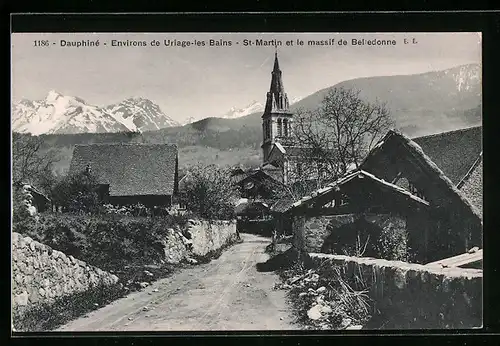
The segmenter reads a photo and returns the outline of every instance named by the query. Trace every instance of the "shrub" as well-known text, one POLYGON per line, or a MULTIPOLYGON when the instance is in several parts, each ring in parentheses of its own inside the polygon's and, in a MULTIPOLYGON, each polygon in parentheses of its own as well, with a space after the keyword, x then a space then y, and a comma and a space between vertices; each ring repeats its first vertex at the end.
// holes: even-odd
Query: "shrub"
POLYGON ((411 257, 408 245, 408 233, 403 223, 398 220, 387 219, 382 225, 380 234, 375 245, 378 256, 377 257, 391 260, 410 261, 411 257))
POLYGON ((377 224, 368 222, 363 218, 359 218, 352 223, 345 224, 335 228, 329 226, 330 235, 325 241, 321 250, 322 252, 340 254, 344 255, 362 257, 362 256, 380 258, 388 260, 393 260, 410 261, 412 258, 408 244, 408 234, 403 220, 391 217, 380 217, 377 224))
POLYGON ((57 183, 55 185, 51 193, 52 198, 56 205, 62 206, 66 211, 75 212, 94 213, 98 212, 101 202, 97 191, 98 187, 97 180, 93 175, 82 172, 65 176, 57 183))
POLYGON ((237 190, 231 179, 230 169, 221 168, 215 165, 211 165, 206 167, 200 166, 193 167, 186 178, 181 199, 186 208, 202 218, 210 220, 219 219, 230 219, 234 217, 234 210, 236 201, 238 197, 237 190))
POLYGON ((170 216, 153 218, 149 217, 128 217, 112 215, 95 215, 89 216, 73 214, 63 214, 41 213, 38 220, 26 219, 13 224, 13 231, 30 237, 55 249, 83 260, 102 269, 107 270, 132 264, 143 264, 160 263, 164 255, 162 242, 165 238, 169 228, 183 228, 187 221, 186 216, 170 216))

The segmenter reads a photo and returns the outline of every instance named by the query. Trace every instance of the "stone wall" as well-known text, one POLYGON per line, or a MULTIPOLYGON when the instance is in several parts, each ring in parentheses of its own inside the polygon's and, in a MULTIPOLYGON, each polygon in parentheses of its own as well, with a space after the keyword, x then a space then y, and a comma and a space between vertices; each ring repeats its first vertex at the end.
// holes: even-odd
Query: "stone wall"
POLYGON ((384 213, 361 213, 357 214, 348 214, 314 217, 294 217, 293 232, 296 239, 294 245, 305 252, 355 255, 362 253, 366 256, 389 259, 408 260, 409 254, 408 241, 409 237, 406 225, 406 220, 396 215, 384 213))
POLYGON ((118 277, 77 259, 72 256, 68 256, 45 245, 37 242, 28 237, 24 237, 17 233, 12 233, 12 284, 13 310, 36 303, 49 304, 60 297, 86 291, 94 287, 114 285, 118 281, 118 277))
POLYGON ((237 236, 236 227, 236 221, 216 221, 210 222, 202 220, 189 219, 187 227, 183 230, 178 226, 168 229, 167 235, 162 242, 165 256, 164 259, 166 263, 177 264, 189 259, 191 255, 200 256, 205 256, 210 252, 218 250, 223 247, 232 243, 236 240, 237 236))
POLYGON ((300 240, 294 244, 301 247, 307 252, 321 252, 326 239, 330 236, 331 230, 346 224, 352 224, 355 220, 355 216, 351 213, 346 215, 328 216, 305 218, 295 218, 292 225, 293 233, 299 235, 300 240))
POLYGON ((167 234, 166 238, 162 240, 165 257, 165 262, 171 264, 177 264, 189 257, 189 251, 187 246, 190 242, 185 237, 182 232, 179 228, 173 229, 172 228, 167 230, 167 234))
POLYGON ((204 256, 213 251, 215 251, 235 241, 237 237, 236 225, 236 221, 213 221, 211 222, 199 220, 189 220, 187 231, 190 234, 192 246, 191 252, 195 255, 200 256, 204 256))
POLYGON ((339 266, 342 276, 359 290, 365 288, 369 290, 369 296, 373 301, 374 315, 372 328, 410 328, 414 329, 431 328, 474 328, 482 326, 482 270, 472 269, 431 267, 403 262, 368 258, 361 258, 338 255, 316 254, 310 254, 309 258, 312 266, 317 268, 318 273, 323 276, 334 276, 333 268, 339 266))

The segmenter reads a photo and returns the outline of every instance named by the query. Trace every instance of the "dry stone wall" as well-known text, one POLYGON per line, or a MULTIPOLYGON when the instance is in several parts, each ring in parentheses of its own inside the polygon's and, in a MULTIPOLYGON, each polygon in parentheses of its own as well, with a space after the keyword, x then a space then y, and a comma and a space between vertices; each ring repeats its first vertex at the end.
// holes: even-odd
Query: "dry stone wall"
POLYGON ((387 328, 474 328, 482 326, 482 270, 472 269, 431 267, 403 262, 369 258, 363 258, 313 253, 308 255, 311 263, 323 277, 334 276, 333 267, 340 267, 341 275, 349 281, 357 283, 357 289, 367 288, 376 310, 380 312, 385 319, 382 324, 387 328))
POLYGON ((330 235, 332 230, 346 224, 351 224, 356 220, 355 215, 351 214, 345 214, 347 215, 327 216, 304 218, 300 218, 303 220, 295 219, 293 224, 294 234, 298 234, 300 238, 296 244, 299 248, 303 249, 307 252, 320 252, 326 240, 330 235))
POLYGON ((189 257, 188 245, 188 241, 179 229, 168 229, 168 233, 166 238, 162 241, 164 250, 165 258, 165 263, 175 264, 179 263, 189 257))
POLYGON ((12 283, 13 309, 37 303, 49 304, 60 297, 86 291, 96 286, 110 286, 118 283, 118 277, 86 263, 71 256, 67 256, 61 252, 14 232, 12 236, 12 283))
MULTIPOLYGON (((12 305, 14 314, 18 315, 39 305, 50 306, 59 298, 70 297, 74 294, 86 292, 97 287, 109 287, 118 283, 118 277, 71 256, 67 256, 63 253, 13 231, 12 236, 12 305)), ((203 257, 232 243, 237 240, 236 221, 215 221, 210 223, 206 221, 196 220, 189 220, 187 228, 183 231, 178 227, 169 229, 163 243, 165 262, 173 264, 179 263, 185 260, 192 261, 191 255, 203 257)))
POLYGON ((236 225, 236 221, 214 221, 210 222, 202 220, 189 220, 188 223, 187 231, 191 236, 192 249, 191 250, 194 255, 201 256, 205 256, 211 252, 219 249, 235 241, 237 237, 236 225))

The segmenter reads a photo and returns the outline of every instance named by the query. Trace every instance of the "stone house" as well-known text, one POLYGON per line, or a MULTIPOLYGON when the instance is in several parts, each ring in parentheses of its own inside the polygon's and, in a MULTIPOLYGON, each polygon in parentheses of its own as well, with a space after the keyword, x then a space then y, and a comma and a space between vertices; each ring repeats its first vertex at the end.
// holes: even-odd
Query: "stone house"
POLYGON ((70 173, 88 172, 95 176, 99 185, 99 193, 105 202, 117 205, 126 205, 141 203, 148 207, 161 206, 170 207, 175 202, 178 192, 178 147, 173 144, 92 144, 88 145, 76 145, 74 151, 70 166, 70 173))
POLYGON ((400 228, 408 233, 408 246, 415 255, 414 262, 426 263, 463 253, 473 247, 482 247, 482 161, 481 128, 475 127, 455 131, 412 139, 396 131, 391 131, 373 148, 359 168, 348 173, 339 180, 300 199, 281 206, 277 212, 285 219, 291 220, 296 245, 310 252, 327 252, 342 240, 338 238, 341 233, 359 233, 362 228, 368 237, 389 227, 400 228))

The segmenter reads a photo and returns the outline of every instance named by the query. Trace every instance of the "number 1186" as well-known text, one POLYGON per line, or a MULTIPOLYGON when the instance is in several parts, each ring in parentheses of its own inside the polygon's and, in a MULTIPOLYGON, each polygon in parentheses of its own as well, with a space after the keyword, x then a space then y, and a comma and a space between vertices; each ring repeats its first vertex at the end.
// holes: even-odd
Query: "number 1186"
POLYGON ((47 40, 35 40, 34 42, 34 46, 36 47, 40 47, 49 46, 49 41, 47 40))

